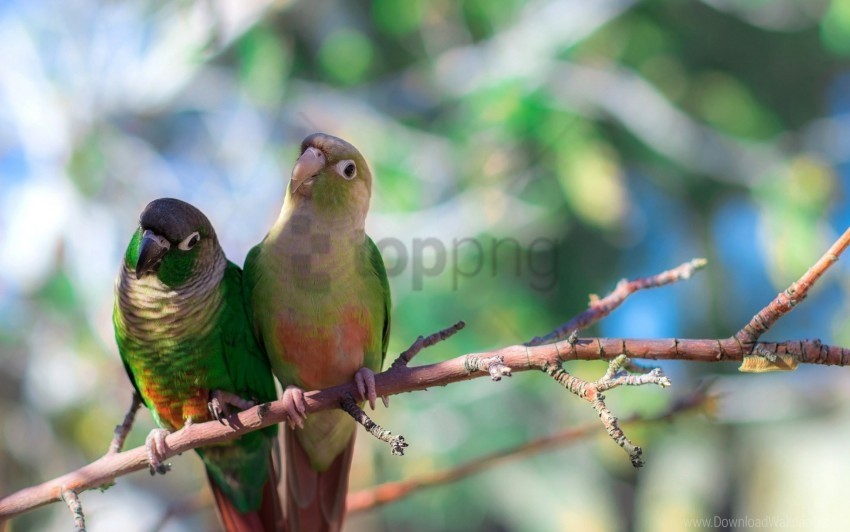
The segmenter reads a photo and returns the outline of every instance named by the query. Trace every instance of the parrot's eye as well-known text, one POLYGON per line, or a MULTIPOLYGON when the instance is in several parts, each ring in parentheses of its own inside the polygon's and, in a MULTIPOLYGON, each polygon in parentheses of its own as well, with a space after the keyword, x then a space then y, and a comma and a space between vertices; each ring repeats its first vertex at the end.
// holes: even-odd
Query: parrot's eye
POLYGON ((343 160, 337 163, 336 168, 337 172, 346 179, 350 180, 356 177, 356 167, 355 163, 351 160, 343 160))
POLYGON ((200 236, 198 232, 194 232, 178 244, 178 247, 180 250, 187 251, 191 250, 197 243, 200 239, 200 236))

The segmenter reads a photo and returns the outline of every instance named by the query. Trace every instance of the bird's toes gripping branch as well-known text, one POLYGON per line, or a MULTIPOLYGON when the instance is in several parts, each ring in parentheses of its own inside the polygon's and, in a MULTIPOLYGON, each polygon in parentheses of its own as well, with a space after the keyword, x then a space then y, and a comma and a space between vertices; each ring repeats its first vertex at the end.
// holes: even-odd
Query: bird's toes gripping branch
MULTIPOLYGON (((375 384, 375 373, 369 368, 364 367, 355 372, 355 383, 361 400, 368 400, 371 410, 375 410, 377 395, 375 384)), ((380 396, 385 407, 389 407, 389 396, 380 396)))
POLYGON ((631 442, 619 426, 617 417, 612 414, 605 403, 603 392, 619 386, 636 386, 650 384, 655 384, 663 388, 671 386, 671 382, 660 368, 646 368, 633 363, 624 355, 620 355, 611 361, 605 374, 598 380, 589 382, 569 374, 558 364, 548 364, 541 369, 549 375, 570 392, 589 402, 596 412, 610 437, 627 452, 634 467, 642 467, 644 463, 642 456, 642 449, 631 442), (635 375, 629 372, 643 372, 635 375))
POLYGON ((165 440, 170 431, 163 429, 153 429, 148 435, 145 441, 145 446, 147 454, 151 476, 157 473, 165 475, 171 468, 171 464, 164 463, 168 449, 165 440))
MULTIPOLYGON (((404 456, 404 450, 408 445, 402 435, 393 436, 391 432, 377 424, 360 408, 352 395, 348 394, 340 400, 340 407, 375 437, 389 444, 393 455, 404 456)), ((465 327, 465 322, 460 321, 451 326, 426 337, 420 335, 410 347, 398 356, 386 373, 397 373, 406 371, 412 358, 424 349, 447 339, 465 327)), ((377 397, 374 372, 366 368, 362 368, 355 373, 355 382, 360 400, 368 400, 371 408, 374 410, 377 397)), ((390 405, 388 396, 380 396, 386 408, 390 405)), ((508 367, 506 375, 511 374, 508 367)), ((498 380, 495 376, 493 380, 498 380)))
POLYGON ((235 407, 240 410, 245 410, 253 407, 256 404, 252 401, 244 399, 235 394, 220 390, 212 390, 209 395, 209 401, 207 405, 209 411, 212 417, 224 425, 224 419, 230 416, 231 412, 231 406, 235 407))
POLYGON ((356 422, 360 424, 371 434, 378 439, 389 444, 393 455, 404 456, 404 450, 408 445, 402 435, 393 436, 391 432, 384 429, 373 421, 357 404, 354 399, 349 393, 344 398, 340 400, 340 407, 352 417, 356 422))
POLYGON ((303 390, 295 385, 288 385, 284 390, 282 398, 287 415, 290 428, 298 427, 303 428, 306 417, 307 406, 303 390))

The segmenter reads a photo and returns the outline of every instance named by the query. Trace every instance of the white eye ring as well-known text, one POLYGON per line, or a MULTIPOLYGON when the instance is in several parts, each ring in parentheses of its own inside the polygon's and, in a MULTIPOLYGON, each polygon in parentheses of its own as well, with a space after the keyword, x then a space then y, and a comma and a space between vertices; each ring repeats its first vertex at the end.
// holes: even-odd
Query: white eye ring
POLYGON ((191 250, 197 243, 201 239, 199 234, 197 231, 192 233, 186 238, 177 245, 180 250, 187 251, 191 250))
POLYGON ((336 172, 346 180, 350 180, 355 178, 357 174, 357 170, 356 165, 353 160, 340 160, 335 166, 336 172))

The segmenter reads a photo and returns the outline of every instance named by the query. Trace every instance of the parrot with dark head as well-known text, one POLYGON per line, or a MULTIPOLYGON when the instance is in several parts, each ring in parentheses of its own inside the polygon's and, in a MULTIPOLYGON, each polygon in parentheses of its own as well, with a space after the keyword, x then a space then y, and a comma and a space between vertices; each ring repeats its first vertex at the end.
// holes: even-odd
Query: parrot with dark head
MULTIPOLYGON (((161 458, 165 434, 193 422, 203 422, 229 414, 231 404, 241 409, 276 399, 276 390, 267 357, 255 341, 245 304, 241 270, 226 258, 208 218, 192 205, 176 199, 157 199, 146 206, 141 215, 139 226, 129 242, 116 284, 113 320, 118 349, 132 384, 161 429, 154 429, 146 442, 152 473, 168 471, 161 458)), ((273 531, 283 527, 282 509, 276 492, 277 478, 272 462, 277 430, 276 425, 243 435, 239 439, 196 448, 203 462, 222 522, 228 531, 273 531)))
POLYGON ((245 264, 245 282, 257 337, 269 356, 273 372, 285 388, 283 397, 291 423, 283 429, 286 464, 286 521, 293 531, 336 531, 342 527, 356 424, 343 410, 321 411, 306 417, 303 390, 321 389, 355 380, 362 400, 368 398, 373 408, 376 399, 374 371, 380 371, 386 353, 390 326, 390 291, 383 260, 375 243, 365 234, 365 220, 369 206, 372 183, 371 172, 362 155, 348 142, 326 134, 312 134, 301 143, 301 154, 294 167, 279 216, 263 241, 250 251, 245 264))

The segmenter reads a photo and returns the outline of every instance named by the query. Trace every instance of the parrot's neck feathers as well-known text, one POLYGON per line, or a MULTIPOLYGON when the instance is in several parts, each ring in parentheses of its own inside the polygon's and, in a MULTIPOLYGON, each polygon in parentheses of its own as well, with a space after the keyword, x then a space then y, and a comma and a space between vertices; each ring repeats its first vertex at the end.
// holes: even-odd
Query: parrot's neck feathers
POLYGON ((280 215, 264 242, 265 256, 269 263, 283 273, 280 282, 303 288, 317 283, 322 288, 331 289, 331 285, 346 290, 353 290, 360 272, 366 238, 365 229, 365 215, 337 212, 334 217, 323 211, 317 213, 309 201, 294 202, 287 199, 280 215))
POLYGON ((314 247, 318 241, 326 239, 334 243, 334 251, 361 246, 365 239, 365 222, 366 212, 357 210, 340 210, 332 212, 322 209, 317 209, 312 201, 301 198, 292 198, 287 196, 278 218, 268 233, 268 239, 281 244, 285 242, 291 246, 305 246, 302 251, 315 251, 314 247))
POLYGON ((170 287, 161 282, 156 275, 147 275, 138 280, 133 269, 124 264, 116 284, 117 299, 128 333, 141 340, 148 339, 153 342, 177 338, 187 334, 204 334, 215 325, 214 315, 220 307, 222 296, 219 286, 227 266, 227 260, 221 250, 211 260, 200 266, 184 285, 176 287, 170 287))
POLYGON ((288 189, 275 227, 281 228, 295 220, 309 220, 312 225, 316 225, 331 231, 360 230, 365 230, 365 222, 369 207, 369 201, 368 194, 364 197, 351 197, 349 201, 338 203, 331 206, 323 205, 312 198, 304 197, 298 194, 292 194, 288 189))

